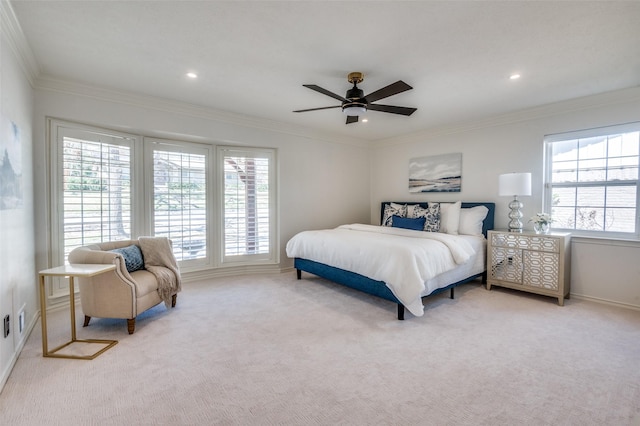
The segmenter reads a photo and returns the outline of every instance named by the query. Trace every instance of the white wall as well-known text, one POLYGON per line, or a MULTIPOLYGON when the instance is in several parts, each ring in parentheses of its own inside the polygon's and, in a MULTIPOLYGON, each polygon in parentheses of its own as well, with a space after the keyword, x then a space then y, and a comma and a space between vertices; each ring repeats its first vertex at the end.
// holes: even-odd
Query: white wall
POLYGON ((614 241, 603 241, 591 239, 575 238, 572 244, 572 294, 603 302, 612 302, 634 308, 640 307, 640 244, 636 242, 614 241))
MULTIPOLYGON (((543 154, 544 135, 618 124, 640 120, 640 88, 634 88, 546 106, 501 116, 475 123, 469 123, 433 130, 426 133, 377 142, 372 154, 372 187, 371 223, 379 223, 380 202, 387 200, 412 201, 496 201, 496 228, 507 228, 509 197, 498 197, 498 175, 508 172, 531 172, 533 184, 532 197, 521 197, 524 204, 523 213, 525 219, 542 210, 543 154), (436 194, 413 194, 408 192, 408 164, 410 158, 450 153, 462 152, 462 189, 460 193, 436 194)), ((572 295, 640 308, 640 276, 637 263, 629 258, 639 259, 640 243, 636 242, 614 245, 607 241, 590 240, 588 247, 582 238, 582 243, 574 242, 572 246, 572 295), (607 271, 607 280, 602 279, 602 271, 607 271), (621 258, 628 259, 628 262, 620 262, 621 258)), ((525 223, 526 227, 531 228, 531 224, 525 223)))
MULTIPOLYGON (((295 233, 306 229, 332 227, 348 221, 367 221, 369 214, 369 168, 370 164, 369 149, 361 140, 332 140, 322 136, 297 134, 290 129, 280 129, 267 123, 256 123, 237 117, 220 118, 217 112, 171 102, 67 85, 61 90, 58 82, 39 82, 36 90, 34 135, 35 141, 36 231, 38 235, 49 235, 47 196, 48 186, 48 161, 45 148, 47 116, 150 136, 197 142, 277 148, 278 152, 279 182, 278 195, 280 207, 280 268, 292 267, 292 260, 286 257, 285 244, 295 233)), ((48 243, 44 238, 38 240, 37 267, 42 268, 51 266, 47 257, 48 243)))
MULTIPOLYGON (((38 302, 37 282, 34 263, 34 232, 33 228, 34 212, 33 198, 32 131, 33 94, 29 81, 23 72, 3 31, 0 47, 0 96, 2 127, 2 143, 12 143, 6 124, 13 121, 20 130, 20 161, 13 164, 14 171, 22 170, 22 205, 16 208, 0 209, 0 325, 6 314, 10 316, 12 327, 9 335, 6 339, 0 332, 0 391, 4 384, 16 360, 30 330, 37 321, 38 302), (18 326, 18 313, 24 306, 25 320, 22 334, 18 326)), ((0 153, 0 163, 4 154, 3 149, 0 153)))

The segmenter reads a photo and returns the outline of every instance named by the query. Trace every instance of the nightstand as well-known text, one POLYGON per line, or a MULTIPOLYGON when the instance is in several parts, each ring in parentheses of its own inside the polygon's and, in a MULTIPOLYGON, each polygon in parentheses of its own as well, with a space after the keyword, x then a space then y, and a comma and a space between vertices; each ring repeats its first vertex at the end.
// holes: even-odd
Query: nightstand
POLYGON ((488 232, 487 275, 487 289, 490 290, 492 285, 504 287, 558 298, 558 305, 563 306, 565 298, 569 299, 570 289, 570 233, 562 233, 538 234, 528 232, 518 233, 494 230, 488 232))

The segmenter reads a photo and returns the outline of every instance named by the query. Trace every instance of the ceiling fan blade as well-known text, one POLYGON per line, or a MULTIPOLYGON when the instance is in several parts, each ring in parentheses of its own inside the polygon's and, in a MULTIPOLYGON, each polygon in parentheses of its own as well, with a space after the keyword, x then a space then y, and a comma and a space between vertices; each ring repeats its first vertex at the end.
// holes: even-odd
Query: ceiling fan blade
POLYGON ((413 89, 412 87, 400 80, 365 96, 368 103, 371 103, 384 98, 389 97, 402 92, 413 89))
POLYGON ((359 118, 358 116, 347 116, 346 123, 347 124, 354 123, 358 122, 359 118))
POLYGON ((335 105, 337 106, 333 106, 314 108, 308 109, 298 110, 292 111, 295 112, 304 112, 321 110, 328 109, 338 108, 342 105, 335 105))
POLYGON ((369 104, 367 108, 369 110, 383 112, 409 116, 418 109, 416 108, 404 107, 385 105, 369 104))
POLYGON ((343 97, 341 96, 336 94, 316 85, 308 84, 302 85, 312 90, 313 90, 331 97, 338 100, 343 101, 348 101, 343 97))

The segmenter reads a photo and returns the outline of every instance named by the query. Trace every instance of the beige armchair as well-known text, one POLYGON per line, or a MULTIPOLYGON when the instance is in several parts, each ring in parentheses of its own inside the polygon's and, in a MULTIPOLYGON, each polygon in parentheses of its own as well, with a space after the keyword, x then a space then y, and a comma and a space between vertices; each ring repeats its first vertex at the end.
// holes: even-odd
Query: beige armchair
MULTIPOLYGON (((115 264, 117 269, 89 278, 81 278, 77 279, 80 295, 82 310, 85 315, 84 326, 88 327, 91 317, 106 318, 118 318, 127 319, 128 333, 133 334, 135 330, 135 322, 137 315, 163 302, 158 290, 158 280, 154 274, 148 270, 144 269, 128 272, 123 255, 109 250, 120 249, 134 245, 140 247, 139 240, 127 240, 121 241, 107 242, 75 248, 69 255, 68 259, 70 264, 115 264)), ((170 304, 172 308, 176 306, 177 291, 170 296, 170 304)), ((168 300, 164 302, 169 306, 168 300)))

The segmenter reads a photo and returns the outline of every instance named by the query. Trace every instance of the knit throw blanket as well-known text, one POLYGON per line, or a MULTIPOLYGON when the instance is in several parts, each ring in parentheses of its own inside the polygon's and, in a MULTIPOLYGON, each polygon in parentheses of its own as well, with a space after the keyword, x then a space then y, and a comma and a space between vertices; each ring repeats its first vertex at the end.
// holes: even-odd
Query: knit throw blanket
POLYGON ((172 296, 181 290, 181 278, 175 257, 173 254, 170 240, 165 237, 139 237, 138 241, 144 258, 145 269, 154 274, 158 282, 158 293, 160 297, 164 302, 166 307, 170 307, 172 296))

